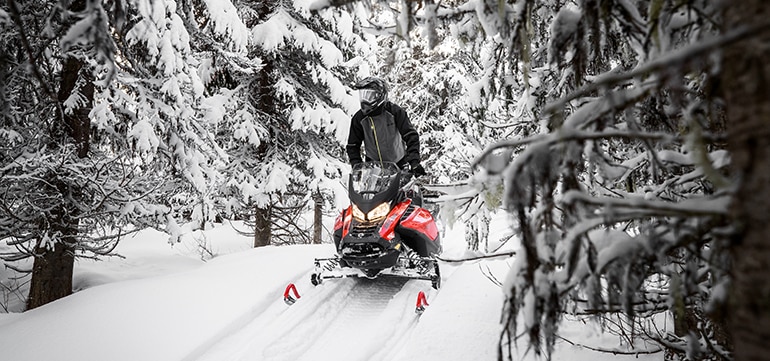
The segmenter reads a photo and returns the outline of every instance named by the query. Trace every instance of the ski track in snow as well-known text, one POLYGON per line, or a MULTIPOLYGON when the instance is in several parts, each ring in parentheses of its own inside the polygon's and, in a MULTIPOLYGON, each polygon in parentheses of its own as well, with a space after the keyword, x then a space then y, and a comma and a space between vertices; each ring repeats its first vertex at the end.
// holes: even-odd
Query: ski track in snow
POLYGON ((286 306, 279 297, 261 313, 253 312, 243 316, 253 319, 244 325, 233 325, 222 333, 223 337, 205 350, 193 354, 188 360, 207 361, 222 360, 245 361, 249 360, 304 361, 324 359, 385 361, 392 360, 399 350, 395 345, 403 344, 420 318, 414 312, 414 302, 419 291, 425 291, 431 298, 433 291, 429 282, 392 277, 380 277, 376 280, 360 279, 330 279, 315 287, 309 283, 309 274, 296 284, 301 297, 292 307, 286 306))

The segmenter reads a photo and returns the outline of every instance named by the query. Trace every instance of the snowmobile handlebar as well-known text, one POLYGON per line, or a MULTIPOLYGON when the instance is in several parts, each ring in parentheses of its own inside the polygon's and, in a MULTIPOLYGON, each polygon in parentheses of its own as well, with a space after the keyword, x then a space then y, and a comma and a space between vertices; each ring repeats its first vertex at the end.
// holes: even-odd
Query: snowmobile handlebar
POLYGON ((423 177, 424 179, 425 175, 419 175, 415 174, 411 168, 411 166, 407 163, 400 167, 402 175, 401 176, 404 181, 401 182, 408 186, 415 185, 420 186, 424 184, 423 177))
POLYGON ((415 185, 420 188, 421 188, 424 183, 425 182, 421 179, 422 177, 417 176, 411 172, 408 168, 401 169, 401 189, 408 189, 415 185))

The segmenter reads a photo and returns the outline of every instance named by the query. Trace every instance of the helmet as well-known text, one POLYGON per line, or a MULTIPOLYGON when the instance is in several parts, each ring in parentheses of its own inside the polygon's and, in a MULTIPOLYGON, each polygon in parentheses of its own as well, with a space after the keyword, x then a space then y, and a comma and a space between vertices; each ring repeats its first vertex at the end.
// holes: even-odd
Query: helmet
POLYGON ((368 114, 381 105, 387 100, 387 93, 388 91, 386 82, 383 79, 375 77, 367 77, 357 82, 354 86, 354 88, 359 90, 359 96, 361 105, 361 109, 364 114, 368 114))

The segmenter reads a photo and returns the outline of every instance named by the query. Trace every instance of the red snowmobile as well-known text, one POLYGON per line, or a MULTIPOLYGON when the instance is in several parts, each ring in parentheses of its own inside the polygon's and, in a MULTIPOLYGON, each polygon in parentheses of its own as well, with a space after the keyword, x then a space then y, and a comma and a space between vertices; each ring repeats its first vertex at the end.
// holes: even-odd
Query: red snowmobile
POLYGON ((316 271, 311 275, 311 283, 318 285, 325 279, 351 277, 375 278, 381 275, 390 275, 415 279, 430 280, 434 289, 440 286, 439 267, 435 257, 441 250, 439 230, 430 212, 421 206, 421 197, 417 196, 415 181, 409 172, 401 169, 393 162, 364 162, 354 167, 349 179, 349 196, 352 203, 336 218, 333 237, 337 252, 337 257, 315 260, 316 271))

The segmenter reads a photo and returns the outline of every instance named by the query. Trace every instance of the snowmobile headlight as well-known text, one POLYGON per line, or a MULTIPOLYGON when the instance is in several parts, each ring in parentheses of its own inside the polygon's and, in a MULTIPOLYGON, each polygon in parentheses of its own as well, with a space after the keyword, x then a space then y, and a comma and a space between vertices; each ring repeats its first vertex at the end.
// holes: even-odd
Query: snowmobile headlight
POLYGON ((378 220, 387 216, 390 211, 390 207, 388 203, 382 203, 376 207, 371 211, 367 214, 367 219, 370 221, 374 221, 378 220))
POLYGON ((353 217, 357 220, 362 222, 366 220, 366 217, 362 211, 355 205, 353 205, 352 210, 353 217))

